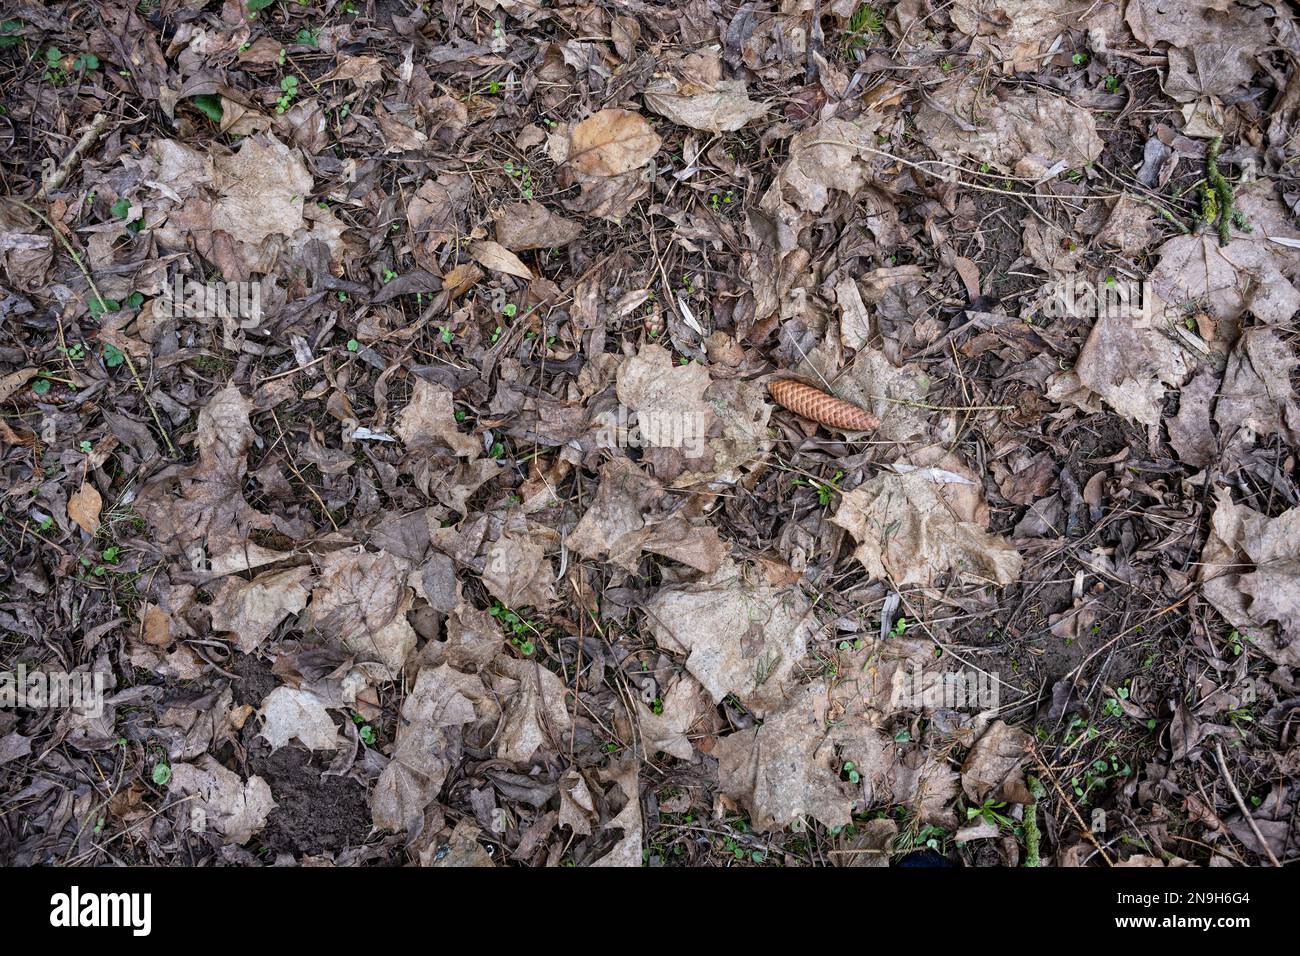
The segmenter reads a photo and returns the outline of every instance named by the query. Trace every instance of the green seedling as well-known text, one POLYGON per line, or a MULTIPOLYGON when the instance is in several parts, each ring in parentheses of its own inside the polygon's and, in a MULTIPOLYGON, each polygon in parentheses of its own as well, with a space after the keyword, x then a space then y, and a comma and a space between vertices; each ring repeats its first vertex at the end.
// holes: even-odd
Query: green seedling
POLYGON ((489 614, 498 619, 510 634, 510 642, 523 656, 532 656, 535 650, 535 645, 529 635, 537 630, 531 622, 514 611, 497 601, 490 610, 489 614))
POLYGON ((286 112, 291 106, 298 92, 298 80, 296 76, 289 75, 282 78, 280 85, 283 94, 277 99, 277 113, 282 114, 286 112))

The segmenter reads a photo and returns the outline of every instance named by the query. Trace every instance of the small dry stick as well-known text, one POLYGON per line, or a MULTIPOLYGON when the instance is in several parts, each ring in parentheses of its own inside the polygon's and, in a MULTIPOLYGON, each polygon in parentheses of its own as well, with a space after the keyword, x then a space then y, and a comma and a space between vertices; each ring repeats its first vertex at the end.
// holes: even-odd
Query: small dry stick
POLYGON ((38 202, 44 201, 49 193, 59 189, 79 164, 82 157, 98 139, 111 121, 109 114, 101 112, 95 115, 91 123, 71 151, 45 181, 33 198, 38 202))
POLYGON ((857 406, 798 381, 787 379, 769 383, 769 390, 773 398, 780 404, 800 416, 825 426, 843 431, 854 432, 875 429, 881 421, 875 416, 857 406))
POLYGON ((1248 809, 1241 793, 1232 778, 1220 743, 1215 741, 1215 751, 1220 770, 1239 808, 1264 852, 1274 867, 1281 867, 1280 863, 1265 840, 1252 815, 1248 809))

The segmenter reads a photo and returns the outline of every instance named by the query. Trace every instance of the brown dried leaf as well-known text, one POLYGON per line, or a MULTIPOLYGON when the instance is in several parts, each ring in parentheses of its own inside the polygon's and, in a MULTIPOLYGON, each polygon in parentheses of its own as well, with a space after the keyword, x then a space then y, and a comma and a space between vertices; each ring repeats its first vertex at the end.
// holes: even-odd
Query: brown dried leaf
POLYGON ((254 652, 284 618, 299 612, 306 606, 310 589, 311 567, 302 567, 259 575, 249 582, 232 576, 224 580, 211 605, 211 619, 214 632, 234 633, 238 648, 245 654, 254 652))
POLYGON ((999 97, 983 92, 980 76, 952 78, 926 97, 925 104, 917 114, 916 127, 924 142, 948 162, 959 162, 965 157, 1023 177, 1039 179, 1053 170, 1081 169, 1096 160, 1104 148, 1091 113, 1063 98, 1044 92, 999 91, 999 97))
POLYGON ((212 210, 212 228, 223 230, 238 241, 259 244, 269 235, 291 236, 304 226, 303 208, 307 197, 313 190, 314 183, 298 152, 290 149, 270 134, 264 143, 257 138, 245 139, 235 154, 219 156, 214 162, 215 185, 220 195, 212 210))
POLYGON ((399 415, 394 429, 411 453, 426 454, 430 448, 439 445, 450 448, 456 456, 466 458, 478 458, 482 444, 472 435, 462 433, 458 430, 451 392, 448 388, 416 377, 411 400, 399 415))
POLYGON ((84 481, 78 491, 68 499, 67 509, 68 515, 82 530, 93 536, 97 533, 100 526, 100 515, 102 507, 102 497, 95 487, 84 481))
POLYGON ((413 594, 405 582, 405 568, 392 556, 382 552, 377 554, 358 549, 346 549, 328 553, 321 560, 320 578, 313 591, 308 612, 308 620, 324 633, 364 659, 381 662, 395 675, 416 643, 416 635, 406 617, 413 604, 413 594))
POLYGON ((971 750, 961 767, 963 791, 975 806, 981 805, 987 798, 1022 803, 1031 801, 1020 767, 1025 759, 1030 738, 1024 731, 1008 726, 1003 720, 993 720, 971 750))
POLYGON ((1004 537, 987 532, 988 513, 977 485, 961 465, 947 459, 934 468, 902 462, 908 473, 881 473, 858 488, 843 494, 832 521, 850 532, 859 545, 854 554, 873 579, 888 580, 895 588, 913 584, 932 586, 945 572, 1005 586, 1018 579, 1023 562, 1021 556, 1004 537))
POLYGON ((651 160, 660 147, 661 139, 639 114, 623 109, 606 109, 596 113, 576 125, 570 133, 568 148, 568 161, 575 171, 583 176, 606 177, 619 176, 641 167, 651 160))
POLYGON ((1300 665, 1300 508, 1291 508, 1272 519, 1244 505, 1235 505, 1227 489, 1219 489, 1209 537, 1203 549, 1198 575, 1205 598, 1234 626, 1252 641, 1252 646, 1280 666, 1293 667, 1300 665))
POLYGON ((803 656, 809 637, 816 624, 808 601, 798 588, 778 589, 749 579, 758 577, 742 566, 727 560, 712 576, 696 582, 665 586, 646 605, 647 619, 657 643, 667 651, 686 655, 686 669, 708 690, 716 705, 730 693, 760 716, 780 703, 785 687, 803 656))
POLYGON ((496 238, 500 245, 513 252, 561 247, 577 239, 582 234, 582 226, 578 223, 553 213, 544 205, 532 200, 507 205, 494 213, 496 238))
POLYGON ((391 760, 381 774, 371 799, 373 821, 376 828, 409 833, 418 826, 428 805, 435 799, 451 766, 461 760, 462 726, 478 719, 475 704, 486 692, 479 677, 463 674, 445 665, 421 670, 411 691, 403 702, 396 743, 391 760))
POLYGON ((271 691, 263 701, 258 715, 263 722, 259 735, 269 741, 273 751, 287 745, 291 739, 298 739, 308 750, 335 750, 342 745, 343 741, 321 698, 309 690, 280 686, 271 691))

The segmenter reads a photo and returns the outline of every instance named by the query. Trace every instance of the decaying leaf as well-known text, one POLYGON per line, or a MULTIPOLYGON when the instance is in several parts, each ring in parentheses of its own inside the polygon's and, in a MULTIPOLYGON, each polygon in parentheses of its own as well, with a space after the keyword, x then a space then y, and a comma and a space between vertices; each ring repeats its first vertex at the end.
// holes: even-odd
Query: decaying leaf
POLYGON ((698 582, 664 587, 646 606, 648 624, 659 645, 670 652, 686 655, 686 668, 707 689, 716 704, 731 693, 759 715, 771 710, 782 698, 785 685, 803 654, 814 624, 808 599, 797 588, 777 589, 758 580, 758 575, 746 566, 727 561, 711 576, 698 582))
POLYGON ((254 774, 245 781, 232 771, 223 766, 209 754, 204 754, 195 764, 180 763, 173 766, 169 787, 171 792, 191 799, 182 805, 184 818, 215 830, 231 843, 243 845, 265 825, 267 816, 277 805, 265 780, 254 774), (195 809, 201 814, 195 817, 195 809))
POLYGON ((828 727, 826 717, 832 690, 820 679, 802 688, 781 710, 767 717, 759 727, 734 733, 720 739, 714 752, 719 762, 720 788, 748 808, 755 827, 762 830, 784 827, 804 816, 811 817, 829 827, 848 825, 853 808, 859 801, 869 802, 883 789, 894 759, 893 748, 886 737, 855 722, 828 727), (841 776, 844 761, 851 762, 862 783, 853 784, 841 776))
POLYGON ((286 617, 298 613, 306 606, 310 589, 309 583, 312 573, 308 566, 259 575, 249 582, 232 576, 224 580, 211 605, 212 626, 215 631, 234 634, 237 645, 245 653, 252 653, 286 617))
POLYGON ((250 421, 251 404, 235 386, 217 392, 199 414, 197 438, 199 461, 191 467, 173 466, 162 471, 145 485, 136 504, 137 511, 152 527, 161 546, 170 553, 186 556, 194 567, 202 566, 205 551, 215 566, 247 551, 250 531, 269 526, 269 520, 246 503, 242 487, 247 468, 247 453, 255 437, 250 421))
POLYGON ((1291 374, 1300 363, 1300 354, 1272 329, 1257 328, 1248 330, 1239 338, 1230 355, 1215 405, 1215 420, 1226 443, 1243 438, 1279 434, 1294 442, 1300 439, 1300 411, 1291 382, 1291 374))
POLYGON ((553 213, 542 204, 532 200, 506 205, 494 214, 496 239, 499 244, 507 250, 514 252, 536 249, 558 248, 576 240, 583 232, 580 224, 553 213))
POLYGON ((715 571, 725 557, 725 549, 715 529, 701 519, 689 520, 683 517, 651 514, 653 507, 665 497, 662 487, 628 459, 618 458, 602 466, 600 487, 596 499, 578 524, 565 539, 567 546, 576 553, 591 558, 605 558, 630 571, 635 571, 643 551, 659 553, 708 573, 715 571))
POLYGON ((1026 803, 1031 799, 1020 768, 1025 759, 1029 737, 1026 733, 999 720, 994 720, 986 729, 967 756, 962 766, 962 789, 976 807, 989 799, 1026 803))
POLYGON ((372 797, 372 811, 375 827, 408 833, 419 824, 427 807, 441 788, 451 765, 459 759, 462 742, 461 727, 477 718, 474 702, 485 693, 479 677, 463 674, 444 664, 436 668, 423 668, 402 706, 396 745, 390 761, 381 774, 372 797))
POLYGON ((1057 377, 1047 390, 1048 397, 1058 401, 1070 401, 1087 408, 1097 395, 1123 416, 1150 425, 1160 422, 1165 387, 1182 385, 1192 365, 1187 350, 1174 339, 1161 320, 1141 321, 1129 316, 1108 314, 1098 318, 1072 370, 1057 377))
POLYGON ((722 80, 721 65, 716 53, 701 51, 683 59, 680 77, 662 76, 645 90, 644 99, 648 108, 682 126, 715 133, 732 132, 765 115, 768 107, 750 100, 744 80, 722 80))
POLYGON ((504 274, 527 280, 533 279, 533 273, 517 256, 502 244, 494 241, 485 240, 472 244, 469 252, 479 264, 490 271, 504 274))
POLYGON ((712 704, 697 681, 683 674, 662 697, 658 710, 641 702, 638 709, 638 720, 647 753, 653 756, 658 750, 684 760, 693 760, 695 751, 689 735, 701 724, 712 709, 712 704))
POLYGON ((567 153, 567 160, 580 175, 598 177, 616 177, 637 169, 649 162, 661 145, 660 138, 639 114, 623 109, 604 109, 575 125, 570 135, 567 153))
POLYGON ((457 426, 451 392, 446 387, 415 377, 413 394, 409 403, 398 417, 395 431, 409 449, 416 452, 425 452, 432 446, 439 445, 450 449, 457 457, 476 458, 481 450, 481 445, 473 436, 460 432, 457 426))
POLYGON ((988 510, 977 485, 959 462, 944 460, 940 472, 912 460, 915 469, 904 473, 883 473, 843 495, 832 521, 850 532, 859 545, 854 555, 874 578, 888 581, 895 587, 917 584, 931 587, 943 573, 1004 586, 1018 579, 1023 563, 1021 556, 1003 537, 987 532, 988 510))
POLYGON ((291 236, 304 225, 303 207, 313 188, 313 180, 303 164, 299 154, 268 134, 265 144, 256 137, 246 138, 235 153, 217 158, 214 163, 214 184, 221 195, 212 210, 212 228, 223 230, 236 240, 259 245, 269 235, 291 236))
POLYGON ((503 657, 497 662, 496 672, 507 681, 507 703, 496 739, 496 752, 499 759, 522 763, 530 762, 541 747, 558 749, 572 728, 572 721, 566 701, 566 688, 556 675, 533 660, 521 660, 503 657))
POLYGON ((539 609, 548 607, 554 601, 555 573, 548 554, 558 543, 555 531, 520 518, 509 523, 499 538, 488 548, 482 579, 489 591, 509 608, 534 607, 539 609))
POLYGON ((102 498, 98 491, 90 483, 83 483, 78 492, 69 498, 67 508, 69 517, 84 531, 93 536, 98 532, 100 525, 100 516, 102 505, 102 498))
POLYGON ((1234 504, 1227 489, 1218 489, 1210 535, 1202 551, 1198 577, 1204 597, 1261 652, 1281 666, 1293 667, 1300 663, 1300 508, 1291 508, 1272 519, 1244 505, 1234 504))
POLYGON ((951 79, 928 96, 925 105, 917 115, 916 126, 923 140, 948 162, 972 161, 1032 179, 1088 166, 1100 155, 1103 145, 1091 113, 1066 99, 1044 92, 1000 92, 997 98, 982 90, 977 77, 951 79))
POLYGON ((291 739, 297 739, 309 750, 333 750, 339 747, 342 741, 323 701, 312 691, 281 686, 272 691, 263 701, 259 714, 262 724, 259 734, 269 742, 273 750, 287 745, 291 739))
POLYGON ((416 643, 416 635, 405 615, 413 605, 413 594, 406 584, 404 570, 395 557, 385 553, 371 553, 357 548, 331 552, 322 558, 318 582, 312 592, 307 616, 313 626, 363 659, 381 662, 395 675, 416 643))

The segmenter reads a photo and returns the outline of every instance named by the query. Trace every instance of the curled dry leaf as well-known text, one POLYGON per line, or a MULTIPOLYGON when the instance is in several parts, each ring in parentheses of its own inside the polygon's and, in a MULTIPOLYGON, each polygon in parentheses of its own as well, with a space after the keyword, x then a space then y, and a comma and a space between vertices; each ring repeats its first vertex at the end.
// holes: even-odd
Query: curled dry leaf
POLYGON ((1000 91, 997 97, 985 92, 978 76, 951 79, 929 95, 917 116, 916 127, 923 141, 948 162, 959 162, 965 158, 1034 180, 1053 172, 1081 169, 1096 160, 1104 148, 1091 113, 1063 97, 1040 91, 1032 92, 1000 91))
POLYGON ((815 622, 808 600, 798 588, 778 589, 757 580, 758 575, 742 565, 727 560, 714 574, 698 582, 665 586, 646 606, 648 624, 660 648, 686 656, 686 668, 706 689, 717 704, 730 693, 760 716, 781 701, 784 687, 802 657, 815 622))
POLYGON ((450 389, 416 377, 411 400, 399 416, 394 430, 410 451, 423 454, 436 445, 447 447, 458 457, 477 458, 482 446, 474 436, 462 433, 458 429, 450 389))
POLYGON ((1210 534, 1202 551, 1198 577, 1204 597, 1235 627, 1252 640, 1252 646, 1280 666, 1293 667, 1300 665, 1300 508, 1291 508, 1273 519, 1246 506, 1234 504, 1227 489, 1218 489, 1210 534))
POLYGON ((405 568, 392 556, 382 552, 377 554, 357 549, 346 549, 329 553, 322 558, 318 583, 312 593, 307 619, 322 632, 365 660, 377 661, 385 665, 391 674, 397 673, 416 643, 416 635, 406 617, 413 604, 413 594, 405 582, 405 568))
POLYGON ((475 704, 485 693, 481 679, 443 666, 421 670, 414 686, 403 703, 392 758, 381 774, 371 801, 374 825, 382 829, 409 833, 419 825, 428 806, 436 797, 451 765, 460 759, 463 726, 477 719, 475 704))

